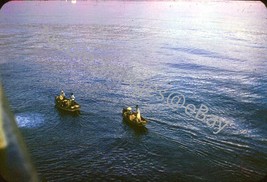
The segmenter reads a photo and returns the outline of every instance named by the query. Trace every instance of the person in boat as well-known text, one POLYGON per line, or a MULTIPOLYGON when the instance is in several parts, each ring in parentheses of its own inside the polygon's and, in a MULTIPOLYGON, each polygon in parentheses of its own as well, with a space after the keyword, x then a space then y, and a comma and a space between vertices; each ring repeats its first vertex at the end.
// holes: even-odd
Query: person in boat
POLYGON ((59 97, 61 99, 59 100, 64 100, 65 98, 65 94, 63 90, 62 90, 59 97))
POLYGON ((61 96, 65 97, 65 94, 63 90, 61 90, 61 94, 59 95, 63 95, 61 96))
POLYGON ((70 105, 74 105, 75 97, 73 93, 71 93, 70 100, 70 105))
POLYGON ((132 108, 131 107, 127 107, 126 111, 127 109, 127 114, 130 115, 132 114, 132 108))
POLYGON ((141 121, 141 115, 140 110, 138 105, 136 105, 136 117, 137 121, 141 121))
POLYGON ((132 112, 132 108, 131 107, 127 107, 126 111, 127 110, 126 112, 127 118, 131 121, 135 120, 136 117, 135 116, 132 112))

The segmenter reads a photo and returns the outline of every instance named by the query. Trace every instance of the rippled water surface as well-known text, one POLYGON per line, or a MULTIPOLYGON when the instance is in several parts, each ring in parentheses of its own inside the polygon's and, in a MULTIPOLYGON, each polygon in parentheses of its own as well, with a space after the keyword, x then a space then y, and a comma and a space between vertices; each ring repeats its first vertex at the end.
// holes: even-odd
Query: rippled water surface
POLYGON ((265 176, 267 171, 267 9, 259 2, 238 2, 234 1, 208 2, 185 2, 181 1, 151 2, 146 1, 136 2, 132 1, 86 2, 18 2, 7 3, 0 11, 0 66, 2 82, 20 129, 25 139, 30 153, 39 173, 49 181, 201 181, 257 181, 265 176), (81 115, 77 116, 68 115, 60 112, 54 107, 54 98, 62 88, 68 95, 73 91, 82 108, 81 115), (140 105, 142 115, 150 121, 144 130, 135 129, 122 122, 121 111, 124 106, 133 106, 140 105), (219 122, 210 127, 205 121, 199 121, 202 115, 196 116, 201 106, 210 110, 205 115, 211 114, 220 118, 221 124, 228 124, 218 134, 214 134, 220 127, 219 122), (196 112, 186 113, 187 104, 194 105, 196 112), (178 102, 183 94, 185 104, 181 108, 178 102))

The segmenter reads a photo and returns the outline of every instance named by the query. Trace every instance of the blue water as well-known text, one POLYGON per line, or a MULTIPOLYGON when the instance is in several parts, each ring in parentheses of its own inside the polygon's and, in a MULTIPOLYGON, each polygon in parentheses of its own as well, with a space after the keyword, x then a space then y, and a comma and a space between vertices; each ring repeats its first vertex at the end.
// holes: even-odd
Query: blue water
POLYGON ((49 181, 206 181, 257 181, 267 174, 267 36, 267 9, 259 2, 240 2, 234 1, 206 2, 169 1, 163 2, 135 1, 53 2, 18 2, 7 3, 0 11, 0 65, 2 83, 31 156, 39 174, 49 181), (58 111, 54 106, 54 98, 63 88, 67 95, 74 91, 77 102, 82 106, 81 115, 77 116, 67 115, 58 111), (137 130, 122 122, 121 111, 124 106, 140 106, 142 115, 150 121, 144 130, 137 130), (194 116, 202 104, 209 109, 208 113, 220 117, 221 124, 228 123, 218 134, 214 134, 218 129, 219 123, 211 127, 194 116), (185 113, 187 104, 194 104, 196 111, 192 116, 185 113), (185 104, 182 108, 178 102, 179 94, 184 96, 185 104))

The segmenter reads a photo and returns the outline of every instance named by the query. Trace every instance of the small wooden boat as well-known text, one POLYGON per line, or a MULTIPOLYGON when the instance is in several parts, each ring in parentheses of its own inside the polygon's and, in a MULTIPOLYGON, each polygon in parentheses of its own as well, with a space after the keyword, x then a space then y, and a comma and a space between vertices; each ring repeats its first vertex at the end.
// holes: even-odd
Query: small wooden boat
POLYGON ((137 113, 135 112, 128 113, 130 112, 126 109, 128 108, 123 108, 122 113, 123 120, 129 124, 133 126, 144 127, 147 123, 148 121, 146 119, 141 116, 141 120, 138 120, 137 117, 137 113))
POLYGON ((73 101, 70 99, 64 98, 64 97, 60 95, 61 96, 56 96, 55 99, 55 106, 59 109, 63 111, 69 112, 71 113, 75 113, 79 114, 80 112, 80 106, 77 102, 73 101))

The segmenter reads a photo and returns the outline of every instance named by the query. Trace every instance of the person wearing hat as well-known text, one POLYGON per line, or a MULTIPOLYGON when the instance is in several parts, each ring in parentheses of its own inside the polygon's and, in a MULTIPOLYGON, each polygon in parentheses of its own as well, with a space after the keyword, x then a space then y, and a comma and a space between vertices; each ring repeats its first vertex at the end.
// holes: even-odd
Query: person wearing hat
POLYGON ((135 120, 136 116, 132 113, 132 109, 133 108, 129 107, 127 109, 127 115, 129 120, 131 121, 135 120))
POLYGON ((59 95, 60 100, 64 100, 65 98, 65 94, 63 90, 62 89, 60 96, 59 95))
POLYGON ((131 107, 127 107, 127 113, 128 115, 132 114, 132 111, 131 113, 132 109, 131 107))

